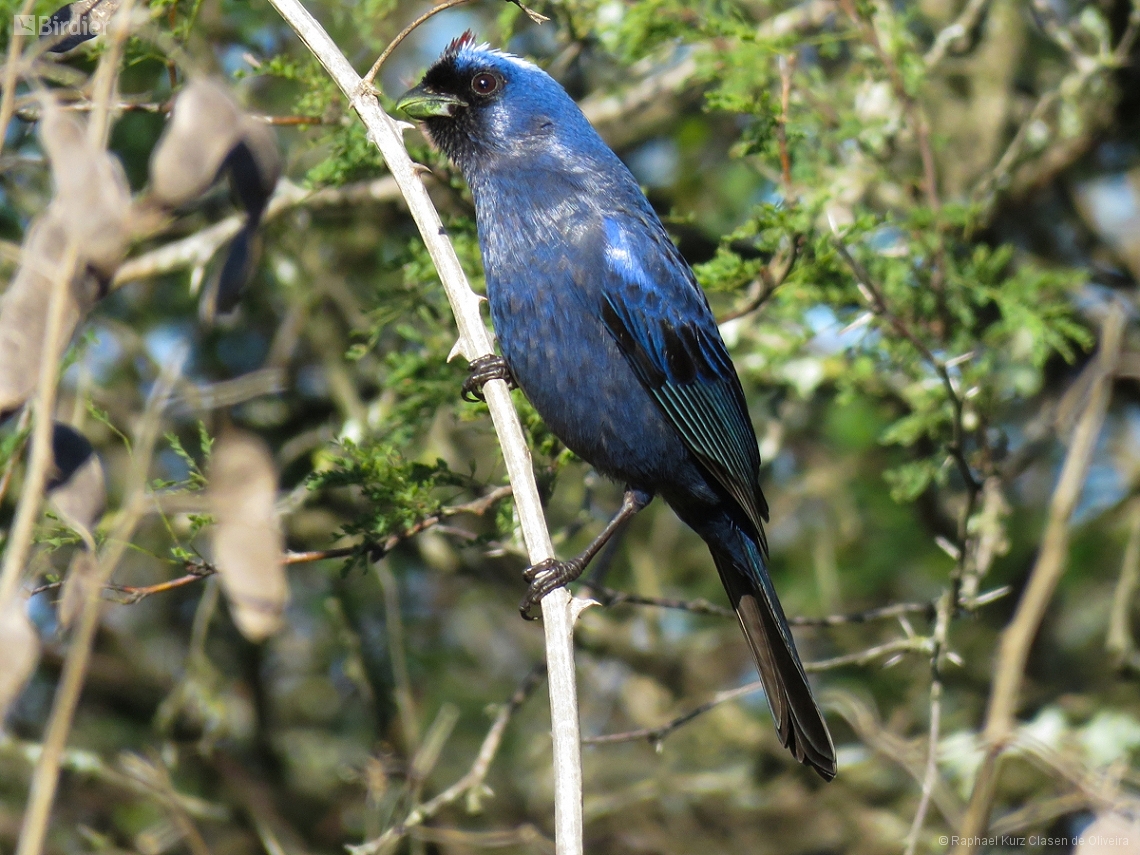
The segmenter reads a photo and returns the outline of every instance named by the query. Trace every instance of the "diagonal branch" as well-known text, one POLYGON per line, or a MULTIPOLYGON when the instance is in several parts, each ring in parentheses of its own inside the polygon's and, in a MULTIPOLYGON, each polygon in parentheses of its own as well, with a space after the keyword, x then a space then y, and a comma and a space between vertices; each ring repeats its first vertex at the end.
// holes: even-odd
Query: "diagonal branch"
POLYGON ((363 845, 348 847, 352 855, 375 855, 389 851, 404 836, 436 815, 441 809, 465 796, 471 807, 477 806, 482 796, 488 791, 484 782, 492 762, 499 749, 505 729, 511 717, 524 702, 545 674, 545 670, 541 665, 532 669, 523 680, 507 703, 502 705, 485 737, 478 753, 467 773, 445 790, 426 802, 417 806, 397 825, 391 828, 378 838, 363 845))
MULTIPOLYGON (((849 251, 836 232, 833 244, 841 257, 855 276, 857 287, 874 314, 884 319, 897 334, 911 344, 935 371, 945 389, 954 411, 952 442, 948 450, 956 465, 970 495, 971 505, 981 487, 965 456, 963 420, 964 403, 949 373, 947 363, 935 356, 933 352, 901 318, 893 312, 887 304, 884 296, 866 269, 849 251)), ((837 228, 832 224, 833 232, 837 228)))
MULTIPOLYGON (((362 120, 404 196, 442 282, 457 321, 460 337, 455 350, 469 361, 493 354, 492 338, 481 316, 479 299, 471 289, 444 228, 402 140, 400 126, 382 110, 376 98, 327 33, 298 0, 271 0, 273 5, 329 73, 362 120)), ((556 843, 558 855, 579 855, 582 851, 582 778, 573 648, 573 623, 584 604, 575 601, 563 587, 549 593, 541 602, 546 643, 554 750, 556 843)), ((497 380, 488 383, 484 390, 513 490, 522 534, 532 565, 554 557, 525 438, 505 381, 497 380)))
POLYGON ((1013 732, 1014 718, 1029 651, 1065 566, 1068 553, 1071 520, 1087 478, 1097 438, 1101 430, 1110 400, 1112 385, 1127 319, 1127 309, 1121 304, 1114 304, 1105 319, 1100 346, 1096 359, 1097 372, 1083 412, 1074 431, 1058 482, 1051 500, 1048 517, 1038 556, 1023 595, 1012 620, 1002 633, 983 735, 987 751, 977 774, 969 805, 960 829, 958 846, 953 850, 955 855, 977 852, 978 842, 987 829, 997 787, 999 758, 1008 745, 1013 732))

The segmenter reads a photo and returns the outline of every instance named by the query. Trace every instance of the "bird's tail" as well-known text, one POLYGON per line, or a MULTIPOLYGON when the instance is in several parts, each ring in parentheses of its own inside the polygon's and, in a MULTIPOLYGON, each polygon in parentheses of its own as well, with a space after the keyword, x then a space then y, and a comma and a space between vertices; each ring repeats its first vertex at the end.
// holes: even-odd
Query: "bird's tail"
POLYGON ((795 647, 788 624, 772 584, 758 542, 737 528, 735 542, 714 542, 709 544, 715 563, 755 659, 780 740, 800 762, 813 768, 827 781, 836 775, 835 750, 829 731, 814 697, 795 647))

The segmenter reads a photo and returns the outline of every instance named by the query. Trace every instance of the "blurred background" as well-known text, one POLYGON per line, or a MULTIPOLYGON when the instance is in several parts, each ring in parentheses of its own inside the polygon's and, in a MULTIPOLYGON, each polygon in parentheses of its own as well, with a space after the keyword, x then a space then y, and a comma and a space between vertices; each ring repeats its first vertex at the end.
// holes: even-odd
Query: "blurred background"
MULTIPOLYGON (((1029 653, 1010 750, 1000 765, 990 833, 1043 838, 984 851, 1071 852, 1075 835, 1136 820, 1140 715, 1134 635, 1140 556, 1140 348, 1135 340, 1136 277, 1140 274, 1140 78, 1136 66, 1140 4, 1123 0, 808 0, 535 0, 540 25, 511 3, 477 0, 434 16, 397 47, 376 81, 387 108, 463 30, 539 63, 565 86, 636 175, 711 298, 748 396, 764 462, 773 575, 787 614, 808 619, 795 633, 839 749, 839 777, 826 786, 779 747, 761 691, 726 701, 673 730, 584 746, 586 844, 589 853, 861 853, 943 850, 964 819, 979 766, 999 639, 1037 565, 1063 461, 1080 423, 1096 430, 1090 465, 1076 470, 1076 512, 1055 522, 1068 560, 1029 653), (1124 318, 1106 369, 1101 332, 1124 318), (1093 401, 1098 383, 1112 394, 1102 424, 1093 401)), ((261 257, 234 313, 200 322, 199 296, 225 257, 212 225, 240 216, 225 181, 142 241, 79 329, 63 368, 58 416, 93 443, 106 473, 109 509, 94 534, 101 546, 120 515, 143 408, 164 368, 183 359, 148 472, 150 489, 182 500, 144 518, 114 572, 68 747, 48 840, 48 852, 333 852, 391 830, 468 773, 496 715, 510 713, 484 780, 391 835, 393 853, 553 852, 549 722, 540 625, 519 619, 525 561, 487 408, 459 400, 466 365, 446 362, 457 332, 418 234, 356 116, 288 26, 262 0, 152 0, 124 46, 109 145, 139 195, 174 95, 195 72, 221 77, 248 113, 272 124, 283 156, 283 178, 259 234, 261 257), (291 595, 279 632, 256 645, 238 633, 210 562, 210 522, 192 502, 208 486, 211 439, 235 428, 261 437, 275 465, 291 595)), ((583 615, 577 637, 582 732, 588 738, 657 729, 757 677, 704 545, 658 501, 596 562, 580 592, 604 603, 583 615)), ((32 87, 48 87, 82 116, 106 41, 99 37, 61 56, 42 55, 18 86, 0 157, 0 268, 11 279, 29 223, 52 198, 32 87)), ((59 622, 57 587, 27 599, 44 653, 0 735, 0 850, 13 849, 69 637, 59 622)), ((621 492, 559 446, 516 391, 558 553, 573 556, 618 508, 621 492)), ((316 0, 306 3, 360 73, 429 4, 316 0)), ((405 135, 476 290, 483 286, 470 196, 459 175, 414 130, 405 135)), ((52 513, 38 523, 25 591, 61 580, 82 542, 52 513)), ((12 475, 0 502, 0 528, 10 528, 23 478, 24 425, 15 414, 0 426, 0 465, 12 475)), ((0 28, 7 44, 18 5, 4 0, 0 28)))

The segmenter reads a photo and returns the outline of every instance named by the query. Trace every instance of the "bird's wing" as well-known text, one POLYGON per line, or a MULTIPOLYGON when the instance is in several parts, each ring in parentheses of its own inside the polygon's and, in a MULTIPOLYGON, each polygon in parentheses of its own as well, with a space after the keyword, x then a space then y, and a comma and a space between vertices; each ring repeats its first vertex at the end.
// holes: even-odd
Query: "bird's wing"
POLYGON ((758 486, 759 453, 741 385, 706 299, 666 235, 657 228, 639 228, 633 235, 613 219, 605 220, 604 280, 601 297, 601 317, 642 383, 646 386, 688 447, 754 523, 763 543, 763 522, 768 520, 768 506, 758 486))

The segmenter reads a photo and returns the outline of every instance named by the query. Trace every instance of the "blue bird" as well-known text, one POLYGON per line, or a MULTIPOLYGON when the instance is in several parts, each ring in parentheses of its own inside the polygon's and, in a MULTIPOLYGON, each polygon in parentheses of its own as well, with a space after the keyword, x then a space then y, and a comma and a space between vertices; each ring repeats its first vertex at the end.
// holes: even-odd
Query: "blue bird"
POLYGON ((474 42, 470 32, 454 40, 417 86, 401 97, 396 107, 424 124, 428 136, 460 169, 472 190, 491 314, 503 358, 476 362, 465 390, 470 394, 495 375, 515 381, 560 441, 601 473, 628 485, 620 512, 588 549, 574 559, 529 567, 530 590, 522 606, 524 614, 548 591, 577 577, 617 527, 659 495, 705 540, 756 661, 781 743, 828 781, 836 774, 835 751, 829 731, 814 699, 766 565, 768 507, 758 483, 760 458, 743 391, 704 293, 628 169, 605 144, 563 88, 533 63, 474 42))

